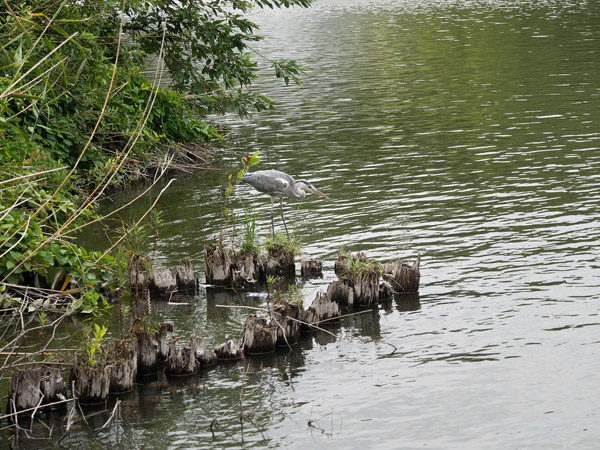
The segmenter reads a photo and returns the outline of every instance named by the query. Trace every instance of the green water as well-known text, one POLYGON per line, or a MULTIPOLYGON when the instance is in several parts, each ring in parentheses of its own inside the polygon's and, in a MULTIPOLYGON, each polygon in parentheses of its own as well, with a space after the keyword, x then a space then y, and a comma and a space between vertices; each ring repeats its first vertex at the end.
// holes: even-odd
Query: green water
MULTIPOLYGON (((126 399, 121 425, 97 437, 98 445, 120 448, 371 448, 595 449, 600 438, 596 392, 600 361, 600 275, 597 246, 600 232, 600 8, 597 2, 321 0, 308 10, 262 11, 253 16, 266 38, 256 48, 266 56, 299 60, 307 69, 302 87, 284 87, 265 75, 256 84, 277 102, 277 109, 243 122, 234 117, 215 119, 229 130, 228 148, 218 156, 221 171, 179 176, 158 204, 164 219, 159 245, 152 255, 159 265, 175 266, 181 256, 189 255, 201 274, 203 270, 202 248, 218 231, 219 185, 244 154, 260 150, 260 169, 276 168, 312 182, 334 201, 311 196, 301 203, 284 205, 289 224, 304 243, 305 253, 325 260, 325 278, 300 285, 307 303, 333 279, 333 262, 339 249, 360 250, 379 260, 422 257, 420 296, 398 299, 374 312, 349 318, 332 328, 338 339, 322 334, 305 335, 295 349, 248 361, 250 374, 242 380, 243 364, 223 366, 187 379, 147 381, 126 399), (241 425, 236 407, 244 383, 244 410, 253 415, 241 425)), ((238 336, 247 311, 218 308, 222 304, 260 305, 260 301, 204 288, 183 307, 154 302, 155 315, 171 321, 185 341, 197 328, 213 346, 227 334, 238 336)), ((269 234, 269 199, 243 186, 237 195, 257 212, 260 234, 269 234)), ((87 448, 90 436, 82 431, 67 439, 68 446, 87 448)), ((146 198, 127 214, 136 218, 154 199, 146 198)), ((82 238, 99 247, 104 245, 101 232, 82 238)), ((119 205, 135 194, 131 192, 113 200, 119 205)))

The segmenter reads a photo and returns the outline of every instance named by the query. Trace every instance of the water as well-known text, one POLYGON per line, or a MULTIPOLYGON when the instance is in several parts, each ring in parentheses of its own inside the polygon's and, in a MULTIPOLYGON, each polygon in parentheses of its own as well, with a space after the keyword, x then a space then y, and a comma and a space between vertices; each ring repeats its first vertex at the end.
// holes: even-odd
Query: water
MULTIPOLYGON (((286 217, 310 256, 325 259, 325 279, 301 286, 308 302, 333 279, 333 260, 341 247, 382 260, 422 256, 420 297, 400 298, 376 311, 349 318, 333 328, 337 340, 322 333, 307 335, 293 351, 250 360, 247 376, 241 377, 242 365, 224 367, 181 381, 159 381, 141 386, 123 411, 125 425, 97 438, 118 448, 358 448, 391 449, 408 448, 595 449, 600 438, 597 392, 600 367, 600 275, 597 245, 600 235, 600 7, 594 2, 319 0, 310 10, 261 11, 253 16, 266 38, 256 46, 264 56, 299 60, 307 69, 302 88, 280 86, 265 74, 256 85, 276 101, 277 109, 242 122, 232 116, 218 121, 231 131, 222 166, 233 171, 242 155, 260 150, 262 169, 277 168, 314 182, 333 202, 312 196, 299 205, 285 204, 286 217), (244 410, 253 414, 241 427, 238 417, 242 383, 244 387, 244 410), (210 423, 221 418, 211 433, 210 423)), ((202 245, 218 232, 218 192, 223 173, 211 172, 193 176, 181 175, 159 203, 165 222, 154 258, 161 264, 174 266, 182 255, 190 255, 196 267, 202 268, 202 245)), ((220 304, 260 305, 259 301, 206 290, 191 300, 191 306, 154 305, 160 316, 172 320, 185 338, 198 328, 214 345, 226 334, 238 335, 247 311, 218 308, 220 304)), ((238 195, 258 212, 260 233, 269 233, 269 200, 243 187, 238 195)), ((75 434, 70 443, 82 445, 87 436, 75 434)))

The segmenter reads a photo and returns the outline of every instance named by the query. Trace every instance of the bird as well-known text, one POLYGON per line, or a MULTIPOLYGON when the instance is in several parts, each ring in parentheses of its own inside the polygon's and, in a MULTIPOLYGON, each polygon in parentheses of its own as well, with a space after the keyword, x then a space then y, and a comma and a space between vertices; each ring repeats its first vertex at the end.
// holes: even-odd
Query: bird
POLYGON ((296 180, 290 175, 284 172, 277 170, 261 170, 253 172, 248 172, 239 180, 249 185, 258 191, 267 194, 271 196, 271 216, 273 239, 275 238, 273 211, 274 200, 276 197, 280 199, 280 212, 288 239, 292 242, 288 230, 283 214, 283 198, 286 197, 298 201, 304 199, 307 191, 310 191, 329 200, 332 200, 311 183, 305 180, 296 180))

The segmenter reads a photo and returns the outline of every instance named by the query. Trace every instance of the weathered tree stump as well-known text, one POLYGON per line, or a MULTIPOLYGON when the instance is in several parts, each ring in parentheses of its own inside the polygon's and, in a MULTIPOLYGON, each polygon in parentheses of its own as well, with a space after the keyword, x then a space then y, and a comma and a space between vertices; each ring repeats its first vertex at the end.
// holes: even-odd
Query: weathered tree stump
POLYGON ((300 311, 301 331, 306 333, 315 331, 317 329, 313 327, 312 328, 311 324, 316 324, 318 320, 315 314, 315 310, 310 308, 300 311))
POLYGON ((267 276, 290 275, 295 274, 294 251, 289 249, 285 245, 277 244, 272 244, 272 247, 268 249, 266 254, 259 255, 259 260, 261 267, 261 276, 266 279, 267 276))
POLYGON ((195 275, 194 269, 190 260, 188 257, 180 259, 179 265, 176 272, 176 283, 179 291, 184 292, 197 292, 198 288, 198 284, 195 275))
POLYGON ((247 253, 243 254, 235 254, 232 258, 232 263, 231 282, 234 289, 245 290, 254 288, 256 286, 259 276, 259 270, 257 262, 253 254, 251 253, 247 253))
POLYGON ((277 326, 274 324, 268 324, 266 319, 252 315, 246 318, 241 340, 243 350, 245 354, 256 354, 269 353, 274 351, 276 347, 277 337, 277 326))
POLYGON ((297 303, 283 302, 273 304, 272 313, 272 324, 276 325, 277 337, 276 345, 281 346, 285 346, 294 344, 297 342, 299 335, 301 323, 299 322, 300 318, 300 307, 297 303))
POLYGON ((134 389, 138 366, 137 341, 132 342, 113 339, 108 342, 107 360, 111 369, 110 374, 110 393, 116 393, 128 392, 134 389))
POLYGON ((169 295, 177 290, 177 283, 175 278, 169 268, 164 267, 153 272, 153 275, 151 279, 151 288, 156 292, 163 295, 169 295))
POLYGON ((340 316, 340 308, 338 303, 332 300, 325 294, 321 292, 318 292, 314 301, 301 316, 301 320, 304 322, 302 328, 306 330, 311 328, 310 325, 318 325, 324 321, 330 321, 340 316))
POLYGON ((230 250, 219 245, 211 244, 204 245, 204 253, 206 265, 206 282, 210 284, 225 286, 231 285, 231 261, 230 250))
POLYGON ((380 276, 379 273, 363 273, 353 279, 352 279, 354 299, 354 305, 367 306, 377 304, 379 300, 379 280, 380 276))
POLYGON ((391 263, 384 265, 383 276, 384 280, 389 282, 394 293, 403 293, 418 292, 420 280, 420 272, 419 268, 421 255, 419 255, 413 265, 403 263, 401 259, 399 259, 391 263))
POLYGON ((158 344, 153 335, 146 331, 137 333, 138 371, 138 375, 144 375, 156 373, 158 366, 158 344))
POLYGON ((44 395, 43 404, 53 403, 62 400, 66 400, 66 386, 63 379, 61 367, 59 365, 45 364, 41 369, 40 389, 43 395, 44 395))
POLYGON ((322 270, 323 266, 322 261, 315 259, 309 259, 303 258, 301 261, 301 276, 305 278, 319 278, 323 276, 322 270))
POLYGON ((224 343, 219 344, 214 348, 214 352, 219 360, 227 360, 238 359, 242 358, 243 354, 240 340, 233 340, 227 335, 224 343))
POLYGON ((343 306, 354 307, 354 292, 353 287, 348 281, 344 280, 337 280, 330 283, 327 288, 327 295, 331 300, 336 302, 343 306))
POLYGON ((169 348, 167 334, 168 333, 173 331, 173 325, 169 323, 161 323, 160 330, 154 333, 154 338, 158 344, 157 351, 157 357, 159 361, 166 361, 168 357, 169 348))
POLYGON ((111 368, 105 365, 93 366, 88 365, 83 361, 79 361, 71 370, 71 383, 74 383, 75 389, 75 395, 78 399, 80 403, 87 404, 95 404, 104 402, 107 398, 109 394, 110 384, 110 378, 111 368))
POLYGON ((150 276, 151 262, 147 259, 139 255, 134 255, 131 261, 130 270, 130 279, 131 289, 138 292, 143 293, 149 287, 150 281, 150 276))
MULTIPOLYGON (((41 371, 39 367, 34 367, 21 370, 17 369, 12 374, 9 386, 7 410, 8 413, 14 413, 36 407, 40 402, 42 398, 42 393, 40 389, 41 371)), ((14 416, 13 422, 17 423, 17 417, 14 416)), ((30 410, 26 415, 32 415, 30 410)))
POLYGON ((217 363, 217 355, 212 350, 208 350, 204 341, 203 337, 198 336, 196 332, 197 341, 196 344, 196 362, 198 368, 203 368, 212 366, 217 363))
POLYGON ((354 255, 350 254, 340 253, 333 269, 338 276, 340 282, 333 282, 328 291, 329 296, 342 304, 366 306, 376 304, 379 299, 379 281, 381 273, 381 265, 373 261, 369 261, 364 253, 359 252, 354 255), (351 288, 351 294, 347 288, 351 288))
POLYGON ((176 343, 179 338, 175 337, 169 340, 169 355, 165 371, 167 375, 176 376, 181 376, 190 375, 196 372, 197 368, 196 358, 196 354, 198 347, 198 335, 191 337, 190 343, 190 347, 177 348, 176 343))
POLYGON ((346 278, 354 273, 356 268, 361 265, 365 265, 369 262, 364 252, 358 252, 355 254, 340 252, 334 265, 334 273, 341 279, 346 278))

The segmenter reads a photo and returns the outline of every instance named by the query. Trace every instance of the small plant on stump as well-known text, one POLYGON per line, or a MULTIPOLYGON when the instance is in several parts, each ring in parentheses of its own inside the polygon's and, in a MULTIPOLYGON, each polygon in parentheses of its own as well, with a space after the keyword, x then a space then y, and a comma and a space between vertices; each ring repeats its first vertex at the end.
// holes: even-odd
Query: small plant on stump
POLYGON ((235 188, 240 182, 243 176, 249 171, 251 167, 259 163, 260 159, 258 150, 251 155, 247 155, 242 158, 242 167, 234 178, 233 174, 230 174, 227 181, 223 199, 221 219, 221 227, 218 241, 218 245, 222 245, 225 232, 225 228, 232 220, 232 214, 229 205, 231 196, 234 192, 235 188))
POLYGON ((256 214, 254 210, 249 213, 244 207, 244 235, 243 240, 241 244, 240 251, 242 253, 251 253, 256 254, 259 250, 256 244, 256 214))
POLYGON ((342 250, 339 253, 334 269, 340 279, 347 279, 353 281, 359 281, 368 278, 378 278, 382 275, 383 268, 382 264, 377 261, 369 260, 364 253, 360 252, 353 255, 349 252, 342 250))
POLYGON ((98 324, 94 323, 93 325, 93 329, 88 330, 88 336, 85 348, 85 353, 87 357, 86 362, 89 366, 96 366, 98 363, 98 355, 102 353, 102 342, 105 335, 107 331, 107 329, 103 324, 101 328, 98 324))

